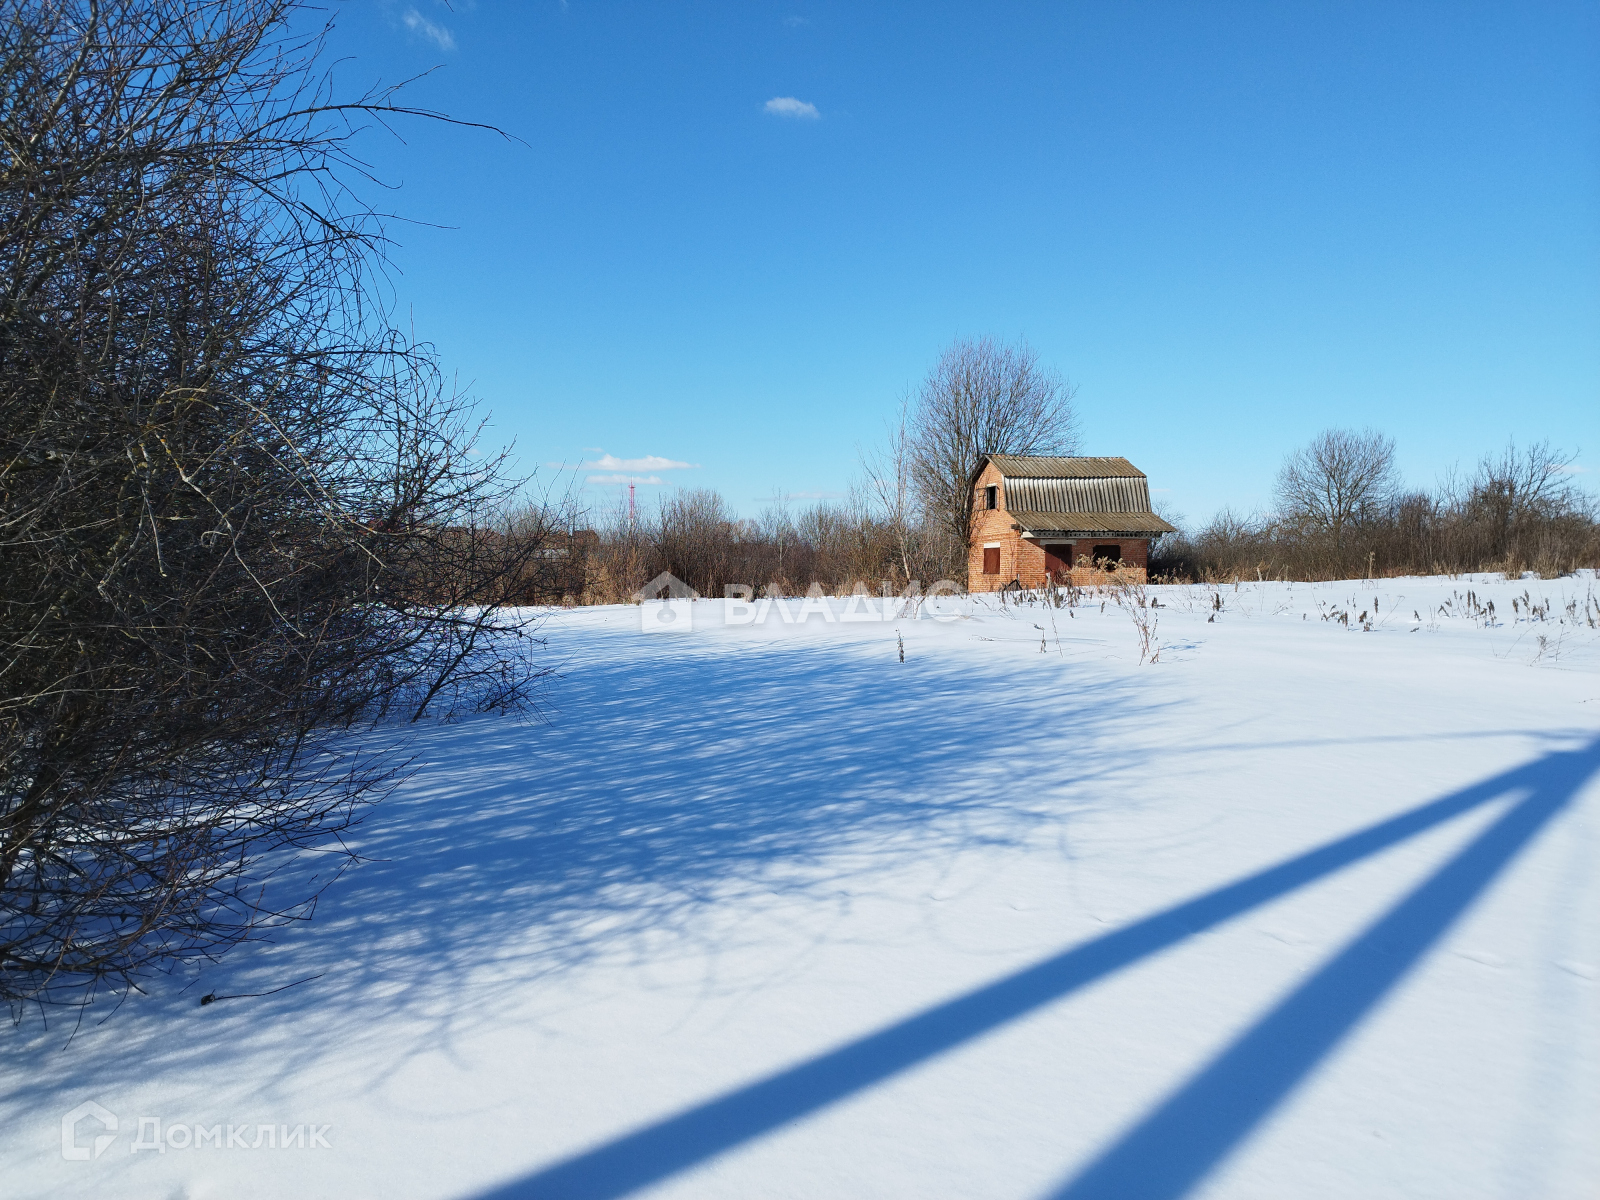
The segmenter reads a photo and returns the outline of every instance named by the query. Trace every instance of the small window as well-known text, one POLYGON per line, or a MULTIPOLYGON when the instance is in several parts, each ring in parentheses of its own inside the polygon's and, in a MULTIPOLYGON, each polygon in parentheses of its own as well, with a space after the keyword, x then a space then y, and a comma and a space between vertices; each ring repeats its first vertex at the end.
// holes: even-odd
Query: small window
POLYGON ((1120 545, 1095 545, 1093 552, 1093 558, 1096 565, 1108 568, 1114 567, 1121 562, 1122 554, 1120 545))
POLYGON ((1000 547, 985 547, 983 551, 983 573, 987 575, 997 575, 1000 570, 1000 547))
POLYGON ((987 510, 996 510, 998 506, 998 487, 994 485, 984 487, 984 508, 987 510))

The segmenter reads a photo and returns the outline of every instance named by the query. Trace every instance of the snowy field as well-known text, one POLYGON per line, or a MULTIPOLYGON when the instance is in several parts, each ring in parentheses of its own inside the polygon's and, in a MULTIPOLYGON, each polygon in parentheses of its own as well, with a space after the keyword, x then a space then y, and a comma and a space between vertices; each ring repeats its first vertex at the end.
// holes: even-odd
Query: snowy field
POLYGON ((946 619, 843 620, 844 603, 789 602, 757 623, 725 625, 723 601, 694 603, 692 632, 642 633, 639 608, 567 610, 548 616, 549 654, 563 665, 541 724, 484 717, 424 731, 415 776, 359 830, 365 862, 328 891, 314 923, 190 977, 161 979, 114 1014, 97 1005, 75 1036, 61 1015, 8 1029, 0 1069, 0 1193, 7 1197, 753 1198, 1595 1197, 1600 1186, 1600 587, 1590 575, 1546 581, 1475 577, 1155 589, 1159 662, 1144 663, 1127 609, 958 602, 946 619), (249 994, 320 974, 277 995, 198 1006, 201 993, 249 994))

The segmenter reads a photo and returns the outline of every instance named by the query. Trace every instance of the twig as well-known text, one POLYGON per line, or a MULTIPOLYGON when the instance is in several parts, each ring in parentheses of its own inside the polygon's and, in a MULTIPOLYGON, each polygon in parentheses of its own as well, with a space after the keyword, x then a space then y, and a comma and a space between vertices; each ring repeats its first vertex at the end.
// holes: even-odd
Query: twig
POLYGON ((260 993, 228 995, 218 995, 214 993, 209 993, 201 998, 200 1003, 202 1007, 221 1000, 240 998, 256 998, 277 993, 300 984, 321 978, 325 972, 260 993))

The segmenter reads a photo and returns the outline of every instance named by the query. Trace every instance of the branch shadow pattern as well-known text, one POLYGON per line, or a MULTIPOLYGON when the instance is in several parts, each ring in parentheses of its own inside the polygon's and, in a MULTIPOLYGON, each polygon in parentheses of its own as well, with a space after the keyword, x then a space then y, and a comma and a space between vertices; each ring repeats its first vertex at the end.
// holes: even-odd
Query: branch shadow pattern
POLYGON ((1521 790, 1528 794, 1169 1101, 1055 1194, 1059 1197, 1177 1197, 1187 1191, 1258 1123, 1421 957, 1552 816, 1566 806, 1600 765, 1600 740, 1575 751, 1556 751, 1112 932, 804 1062, 486 1192, 475 1200, 614 1200, 673 1176, 859 1092, 1070 994, 1090 983, 1468 812, 1521 790))
MULTIPOLYGON (((1017 844, 1062 820, 1025 791, 999 782, 1018 745, 1052 751, 1065 730, 1092 741, 1119 722, 1156 719, 1114 679, 1063 697, 1058 671, 1023 678, 1005 662, 894 661, 893 648, 793 639, 747 646, 665 647, 643 636, 629 655, 618 655, 608 633, 554 643, 573 656, 548 725, 484 717, 426 730, 414 745, 416 775, 370 815, 352 842, 366 860, 327 890, 314 923, 284 933, 276 944, 242 948, 184 993, 181 979, 163 981, 96 1032, 94 1011, 67 1055, 58 1027, 17 1044, 0 1076, 0 1121, 47 1109, 62 1096, 109 1095, 166 1072, 211 1071, 250 1056, 263 1098, 289 1092, 297 1075, 326 1055, 372 1045, 383 1070, 359 1085, 374 1092, 418 1053, 452 1050, 467 1032, 504 1020, 524 1020, 530 987, 598 959, 646 962, 667 941, 685 954, 714 953, 724 932, 707 921, 733 897, 765 904, 835 895, 895 863, 928 862, 978 843, 1017 844), (1003 748, 975 739, 970 714, 974 688, 987 688, 986 716, 1019 731, 1003 748), (196 1006, 201 992, 252 993, 321 972, 311 984, 243 1005, 196 1006)), ((1106 763, 1082 774, 1084 793, 1132 766, 1106 763)))

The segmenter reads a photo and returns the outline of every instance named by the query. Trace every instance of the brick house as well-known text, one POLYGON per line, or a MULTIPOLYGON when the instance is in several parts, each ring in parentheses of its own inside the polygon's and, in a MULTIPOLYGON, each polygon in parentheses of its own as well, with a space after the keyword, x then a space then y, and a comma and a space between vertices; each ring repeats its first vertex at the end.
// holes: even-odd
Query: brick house
POLYGON ((1049 578, 1086 585, 1117 565, 1138 580, 1144 580, 1151 540, 1176 528, 1152 513, 1147 477, 1123 457, 1033 457, 986 454, 971 477, 972 519, 969 547, 969 592, 995 591, 1014 582, 1030 588, 1043 586, 1049 578))

